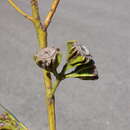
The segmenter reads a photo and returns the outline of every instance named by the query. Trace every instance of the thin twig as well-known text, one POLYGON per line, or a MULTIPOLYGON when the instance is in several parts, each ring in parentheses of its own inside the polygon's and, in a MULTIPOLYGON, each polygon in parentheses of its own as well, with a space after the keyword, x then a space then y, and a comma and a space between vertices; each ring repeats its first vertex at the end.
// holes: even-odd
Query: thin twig
POLYGON ((32 16, 30 16, 18 7, 14 1, 12 0, 8 0, 8 1, 12 7, 16 9, 17 13, 18 12, 26 18, 32 21, 33 23, 34 19, 32 16))
POLYGON ((49 10, 48 14, 45 19, 44 24, 44 28, 45 26, 46 30, 51 22, 51 20, 55 12, 60 1, 61 0, 53 0, 52 4, 51 5, 50 12, 49 10))
POLYGON ((55 93, 57 88, 58 88, 58 87, 60 83, 62 81, 57 79, 54 83, 53 86, 51 93, 51 97, 54 96, 55 93))
POLYGON ((32 16, 33 16, 33 17, 40 22, 40 18, 39 9, 38 0, 31 0, 32 16))

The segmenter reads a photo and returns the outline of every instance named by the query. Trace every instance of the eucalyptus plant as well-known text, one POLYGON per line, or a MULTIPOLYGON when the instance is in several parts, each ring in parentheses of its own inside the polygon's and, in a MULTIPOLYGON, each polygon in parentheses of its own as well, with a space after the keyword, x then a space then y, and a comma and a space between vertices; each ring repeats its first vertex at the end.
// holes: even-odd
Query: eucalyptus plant
MULTIPOLYGON (((39 48, 39 50, 37 50, 36 54, 34 54, 33 58, 36 64, 40 67, 43 74, 44 85, 43 85, 45 88, 48 112, 48 116, 49 130, 56 130, 56 126, 55 101, 55 93, 61 81, 66 79, 69 78, 77 78, 83 80, 94 80, 98 79, 98 74, 97 72, 95 63, 92 56, 87 48, 79 42, 75 40, 69 40, 66 44, 67 50, 66 55, 66 59, 65 63, 63 63, 62 62, 63 66, 60 71, 58 71, 58 67, 61 63, 62 61, 62 55, 63 55, 59 48, 49 47, 47 38, 48 34, 47 35, 49 25, 50 25, 52 18, 60 1, 61 0, 52 0, 52 3, 49 11, 44 21, 41 20, 41 17, 39 11, 39 5, 38 0, 30 0, 30 3, 32 11, 32 15, 29 15, 22 10, 20 8, 13 0, 8 0, 9 3, 13 8, 27 19, 33 23, 36 32, 39 48), (51 77, 53 76, 55 77, 55 81, 53 83, 51 77)), ((9 113, 5 113, 2 115, 0 115, 0 122, 2 118, 6 120, 5 116, 9 113)), ((11 130, 15 130, 11 125, 10 127, 11 130)), ((19 130, 25 130, 27 129, 25 126, 24 128, 19 130)), ((15 129, 18 130, 20 129, 15 129)))

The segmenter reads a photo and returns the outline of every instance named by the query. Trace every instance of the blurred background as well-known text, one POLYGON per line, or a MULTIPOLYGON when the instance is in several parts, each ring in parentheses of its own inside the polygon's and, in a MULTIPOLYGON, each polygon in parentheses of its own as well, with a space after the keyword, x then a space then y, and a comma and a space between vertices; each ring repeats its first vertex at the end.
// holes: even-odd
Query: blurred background
MULTIPOLYGON (((67 79, 62 82, 56 93, 56 103, 57 125, 57 130, 130 130, 130 66, 130 10, 130 0, 81 0, 83 1, 75 0, 61 0, 61 1, 56 14, 49 28, 49 32, 48 40, 50 46, 59 47, 64 54, 66 53, 66 41, 71 40, 76 40, 88 47, 96 62, 99 74, 99 80, 95 81, 84 81, 77 79, 67 79)), ((15 11, 7 2, 7 0, 0 0, 0 103, 10 110, 21 121, 31 130, 48 130, 47 111, 44 98, 45 96, 45 91, 43 86, 42 88, 42 74, 39 68, 35 64, 32 57, 38 49, 38 45, 34 29, 32 23, 15 11)), ((49 8, 51 1, 45 0, 39 0, 41 17, 43 21, 49 8)), ((29 1, 25 0, 15 0, 16 2, 23 10, 31 15, 31 10, 29 1)))

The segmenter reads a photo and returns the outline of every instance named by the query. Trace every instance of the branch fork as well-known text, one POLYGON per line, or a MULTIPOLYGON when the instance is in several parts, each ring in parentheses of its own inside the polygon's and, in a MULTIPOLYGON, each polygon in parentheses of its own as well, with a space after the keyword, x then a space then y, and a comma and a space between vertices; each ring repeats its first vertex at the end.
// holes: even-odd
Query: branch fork
MULTIPOLYGON (((39 11, 38 0, 31 0, 32 12, 32 16, 31 16, 25 12, 21 9, 20 8, 13 0, 8 0, 9 3, 14 9, 15 7, 16 11, 29 20, 34 23, 36 23, 37 20, 41 20, 40 19, 39 11)), ((44 30, 48 30, 47 29, 51 22, 52 18, 54 15, 58 5, 60 1, 61 0, 53 0, 49 11, 45 19, 41 25, 44 30)))

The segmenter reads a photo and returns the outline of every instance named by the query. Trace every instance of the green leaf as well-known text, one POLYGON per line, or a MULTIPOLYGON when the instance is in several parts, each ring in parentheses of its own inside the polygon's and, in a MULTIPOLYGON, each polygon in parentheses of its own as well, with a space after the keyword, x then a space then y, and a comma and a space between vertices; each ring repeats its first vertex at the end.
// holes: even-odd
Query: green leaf
POLYGON ((64 77, 69 78, 79 78, 85 80, 91 80, 98 79, 98 76, 95 64, 93 60, 92 59, 89 63, 81 65, 76 67, 75 70, 65 75, 67 76, 64 77))
POLYGON ((75 40, 70 40, 72 41, 68 41, 67 44, 67 60, 71 65, 71 59, 74 59, 72 58, 76 56, 76 55, 73 50, 74 44, 78 42, 75 40))
POLYGON ((68 61, 67 70, 68 70, 75 67, 79 66, 85 63, 86 59, 85 58, 81 56, 78 56, 74 59, 72 59, 68 61))
POLYGON ((62 54, 60 53, 58 53, 56 58, 57 62, 56 61, 57 67, 61 64, 62 58, 62 54))
POLYGON ((71 40, 67 42, 67 46, 68 52, 69 54, 71 50, 74 44, 74 43, 78 42, 75 40, 71 40))

